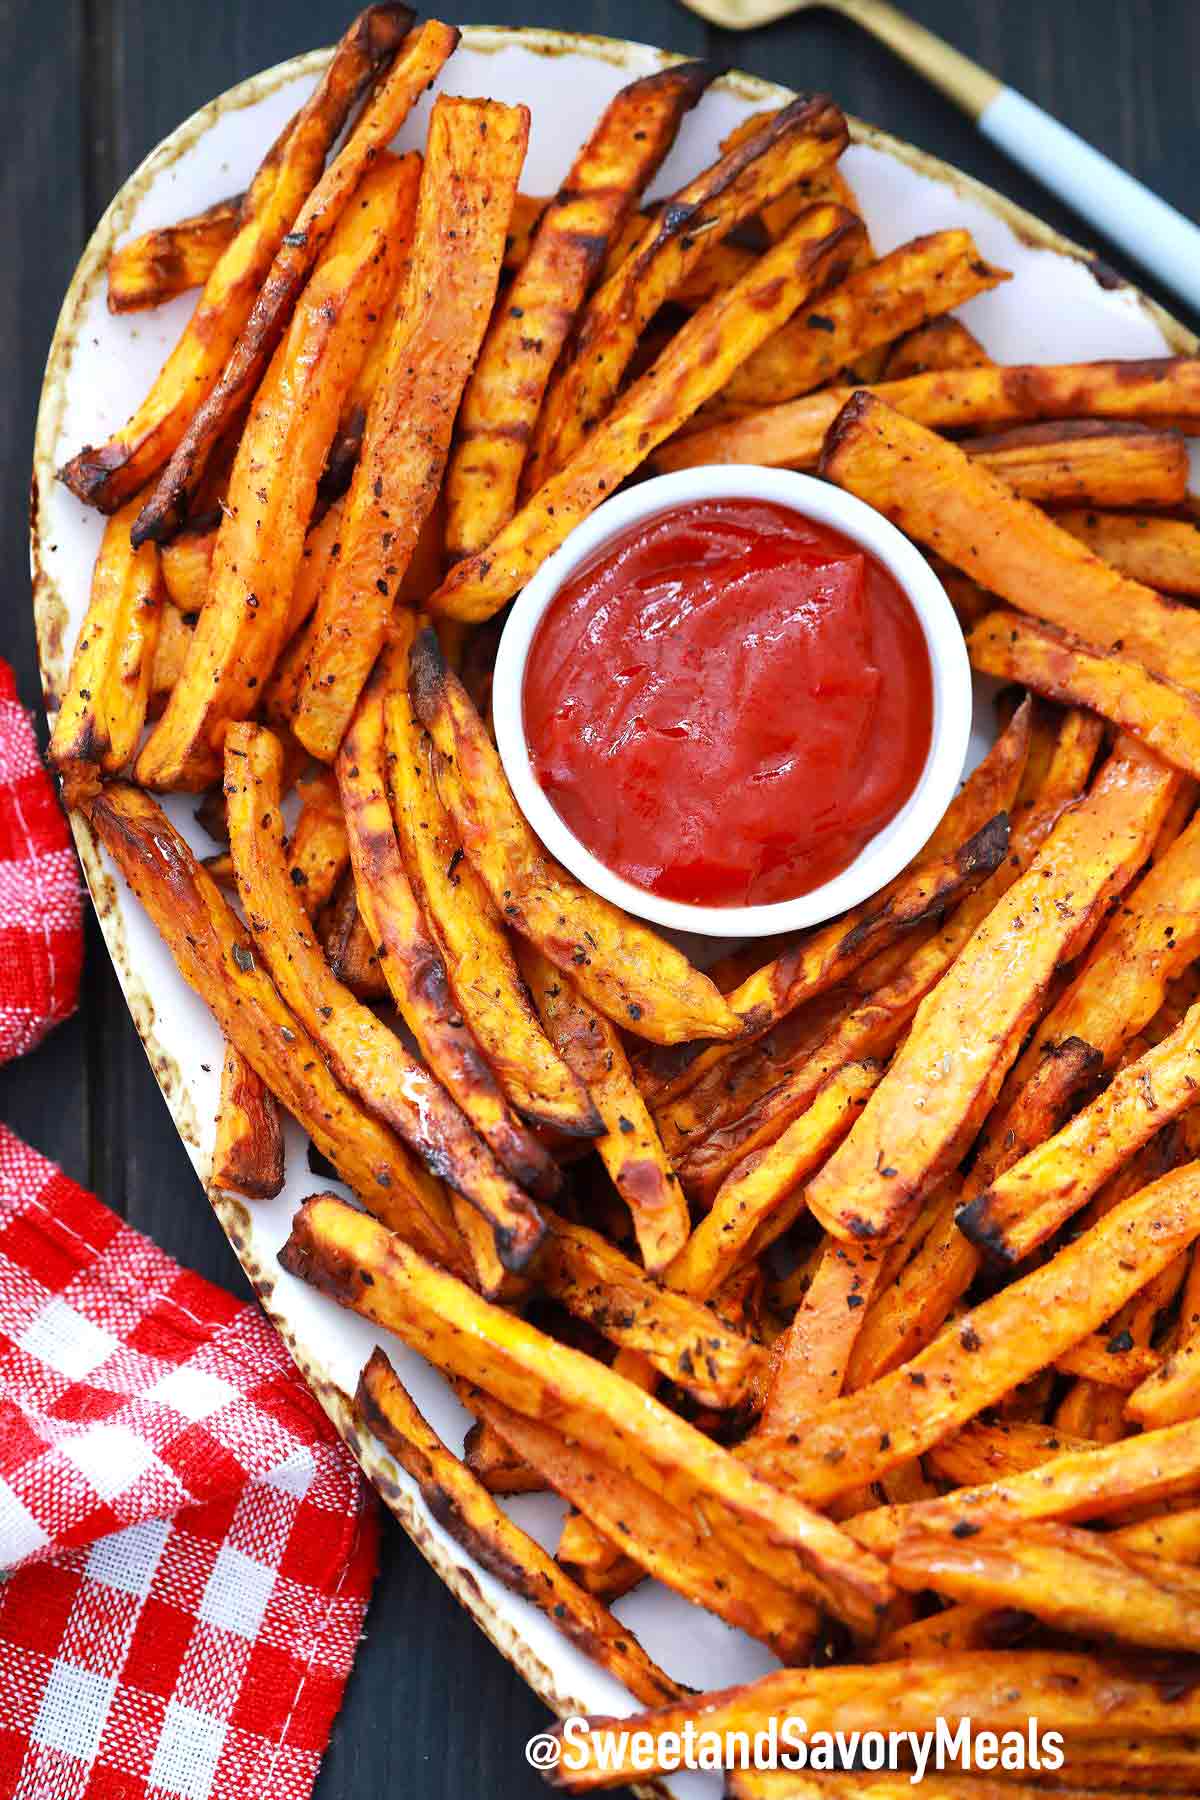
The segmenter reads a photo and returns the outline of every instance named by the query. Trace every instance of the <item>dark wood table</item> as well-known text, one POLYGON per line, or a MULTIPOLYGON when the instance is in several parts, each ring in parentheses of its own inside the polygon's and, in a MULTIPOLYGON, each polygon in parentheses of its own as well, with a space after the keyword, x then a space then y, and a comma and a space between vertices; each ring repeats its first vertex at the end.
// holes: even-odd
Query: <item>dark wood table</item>
MULTIPOLYGON (((0 526, 11 591, 0 651, 15 663, 21 694, 32 707, 40 699, 27 582, 25 499, 41 371, 59 303, 88 234, 119 184, 154 145, 191 110, 245 76, 339 34, 348 0, 3 0, 0 10, 8 71, 0 159, 0 362, 6 419, 0 434, 0 490, 8 499, 0 526)), ((545 1791, 523 1762, 523 1743, 544 1724, 543 1708, 451 1599, 397 1527, 389 1525, 366 1637, 317 1787, 318 1800, 418 1791, 428 1800, 499 1799, 545 1791)), ((1104 150, 1187 213, 1195 211, 1200 127, 1200 7, 1186 0, 910 0, 909 10, 1104 150)), ((81 1011, 35 1054, 0 1072, 0 1117, 188 1265, 240 1292, 244 1277, 200 1193, 132 1027, 97 930, 91 925, 81 1011)), ((959 114, 855 28, 820 11, 744 37, 712 30, 672 0, 467 0, 446 15, 460 21, 545 25, 646 40, 831 95, 850 110, 952 161, 1087 242, 1087 229, 985 144, 959 114)), ((1121 257, 1097 242, 1105 257, 1121 269, 1121 257)))

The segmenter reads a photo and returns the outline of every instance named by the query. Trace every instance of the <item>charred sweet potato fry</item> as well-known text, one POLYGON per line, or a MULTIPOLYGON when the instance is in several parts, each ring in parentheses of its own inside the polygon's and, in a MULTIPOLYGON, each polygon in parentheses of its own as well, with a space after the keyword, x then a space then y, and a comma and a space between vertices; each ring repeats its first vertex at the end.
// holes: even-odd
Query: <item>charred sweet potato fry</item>
POLYGON ((520 953, 520 965, 551 1042, 587 1089, 606 1126, 595 1145, 617 1189, 629 1208, 645 1268, 655 1275, 665 1269, 687 1238, 691 1223, 683 1193, 646 1106, 634 1082, 620 1034, 607 1018, 586 1002, 568 975, 529 944, 520 953))
MULTIPOLYGON (((1090 708, 1137 737, 1179 770, 1200 778, 1200 702, 1195 691, 1177 685, 1130 656, 1100 650, 1063 630, 1003 609, 989 614, 969 632, 968 647, 973 666, 982 672, 1020 682, 1050 698, 1090 708)), ((1183 647, 1179 661, 1184 664, 1189 652, 1183 647)), ((1165 649, 1158 660, 1168 660, 1165 649)))
MULTIPOLYGON (((166 538, 180 524, 219 438, 254 393, 304 289, 350 203, 427 85, 436 77, 458 43, 459 31, 430 19, 408 35, 375 86, 351 132, 307 196, 287 233, 280 239, 265 278, 216 382, 191 418, 134 527, 134 541, 166 538)), ((386 259, 390 262, 397 248, 391 241, 386 259)), ((387 238, 398 235, 394 220, 387 238)), ((388 297, 385 287, 377 305, 388 297)))
POLYGON ((197 214, 143 233, 111 252, 107 267, 107 304, 110 312, 119 313, 154 307, 190 289, 204 286, 219 260, 236 237, 241 224, 244 194, 219 200, 197 214))
MULTIPOLYGON (((878 385, 868 390, 870 400, 931 431, 966 430, 1058 420, 1085 419, 1192 423, 1200 414, 1200 359, 1176 358, 1147 361, 1115 361, 1066 365, 996 365, 944 369, 878 385)), ((653 460, 657 472, 720 461, 805 468, 817 466, 827 433, 857 389, 843 386, 787 402, 688 436, 663 449, 653 460)))
POLYGON ((807 300, 843 274, 864 231, 860 221, 841 207, 819 205, 803 215, 786 238, 769 250, 736 286, 693 315, 566 463, 545 481, 485 549, 455 564, 429 603, 435 611, 473 622, 493 616, 567 536, 568 532, 649 457, 650 452, 718 391, 736 368, 807 300))
POLYGON ((795 316, 736 372, 714 402, 721 409, 742 411, 780 403, 822 386, 863 355, 1006 279, 1006 273, 985 263, 967 231, 951 230, 917 238, 849 276, 821 300, 812 313, 795 316))
MULTIPOLYGON (((258 299, 275 257, 319 178, 328 151, 360 95, 406 34, 413 18, 410 8, 388 4, 368 7, 344 34, 317 88, 268 153, 243 201, 243 224, 209 275, 193 317, 132 420, 101 447, 86 446, 61 472, 61 478, 80 499, 112 513, 148 482, 179 446, 196 415, 215 388, 258 299)), ((235 408, 221 418, 227 424, 235 408)))
POLYGON ((1200 599, 1200 524, 1191 520, 1164 518, 1086 508, 1081 510, 1059 510, 1054 521, 1114 569, 1154 590, 1200 599))
POLYGON ((483 337, 496 293, 506 231, 528 138, 529 109, 440 96, 431 117, 411 257, 398 318, 368 415, 360 457, 345 505, 340 558, 318 604, 309 661, 293 719, 296 735, 316 756, 331 761, 384 637, 396 591, 441 484, 457 404, 483 337))
POLYGON ((321 470, 346 389, 365 350, 371 318, 399 276, 398 237, 411 204, 418 168, 417 158, 380 159, 362 184, 359 200, 330 239, 327 251, 306 287, 255 400, 235 462, 228 501, 216 543, 208 594, 184 672, 164 715, 138 757, 137 778, 142 786, 169 788, 206 786, 219 768, 218 738, 226 723, 252 712, 292 625, 292 601, 321 470))
POLYGON ((647 1656, 634 1636, 614 1619, 607 1609, 573 1582, 539 1544, 509 1519, 461 1460, 453 1455, 421 1415, 382 1351, 376 1348, 360 1375, 355 1403, 362 1420, 417 1483, 431 1512, 472 1557, 503 1583, 542 1610, 568 1638, 646 1704, 658 1704, 678 1695, 680 1689, 647 1656))
POLYGON ((247 931, 152 797, 126 785, 113 783, 88 800, 84 814, 158 928, 188 982, 206 1000, 226 1036, 368 1207, 447 1266, 463 1269, 466 1262, 441 1187, 412 1160, 398 1138, 342 1090, 328 1070, 318 1050, 258 962, 247 931))
POLYGON ((801 97, 768 119, 707 170, 673 194, 589 304, 562 367, 548 390, 532 448, 526 491, 531 493, 571 459, 589 433, 607 414, 644 329, 716 242, 799 179, 833 162, 847 143, 847 126, 841 111, 823 96, 801 97))
POLYGON ((458 1005, 510 1101, 524 1117, 571 1137, 595 1137, 603 1131, 603 1122, 585 1086, 552 1047, 532 1006, 504 927, 487 890, 466 859, 436 790, 427 745, 406 693, 390 693, 385 704, 389 786, 394 820, 405 866, 441 952, 458 1005))
POLYGON ((132 503, 108 522, 93 572, 89 603, 76 643, 65 692, 54 722, 49 757, 65 779, 89 767, 111 773, 123 769, 135 752, 147 712, 164 596, 158 553, 153 545, 136 552, 129 544, 132 503))
POLYGON ((1186 441, 1178 432, 1126 422, 1070 421, 1014 427, 1003 432, 963 439, 962 448, 1024 499, 1052 506, 1172 507, 1181 503, 1186 495, 1189 470, 1186 441))
POLYGON ((473 1206, 491 1227, 503 1266, 517 1270, 529 1260, 543 1235, 535 1205, 500 1167, 443 1088, 405 1050, 398 1038, 338 981, 325 962, 287 870, 280 810, 280 747, 273 735, 261 727, 236 725, 226 735, 225 778, 231 846, 241 899, 251 928, 281 993, 326 1055, 339 1080, 411 1145, 430 1170, 473 1206))
POLYGON ((184 614, 197 614, 206 603, 218 528, 214 526, 206 530, 182 532, 161 550, 160 559, 166 597, 177 610, 184 614))
POLYGON ((437 782, 466 854, 508 924, 569 975, 584 997, 609 1017, 654 1042, 677 1042, 700 1036, 734 1037, 741 1023, 717 990, 676 948, 576 882, 547 857, 516 805, 495 749, 461 682, 446 666, 433 633, 427 630, 416 640, 411 653, 410 691, 415 712, 431 735, 437 755, 437 782))
POLYGON ((783 1587, 807 1597, 816 1589, 831 1609, 856 1630, 871 1635, 890 1593, 883 1568, 870 1555, 848 1554, 852 1542, 837 1526, 760 1481, 738 1461, 635 1386, 583 1353, 562 1345, 448 1277, 369 1217, 330 1195, 308 1200, 296 1216, 281 1262, 335 1299, 388 1327, 444 1369, 536 1419, 545 1418, 634 1480, 706 1524, 715 1540, 783 1587))
POLYGON ((977 338, 958 318, 938 316, 903 336, 891 349, 883 370, 883 379, 889 382, 941 370, 990 366, 992 360, 977 338))
POLYGON ((456 445, 446 472, 446 551, 451 560, 477 552, 490 542, 515 511, 522 466, 545 390, 575 317, 602 262, 611 239, 670 148, 684 113, 698 101, 714 72, 702 63, 678 63, 628 85, 613 98, 575 159, 560 190, 542 214, 526 256, 487 331, 464 392, 455 427, 456 445))
POLYGON ((1117 573, 959 449, 863 393, 846 406, 829 438, 822 466, 826 475, 885 512, 901 527, 1020 610, 1112 650, 1186 686, 1200 686, 1200 615, 1182 602, 1172 602, 1117 573))
POLYGON ((377 952, 358 910, 356 889, 352 870, 348 866, 332 898, 316 919, 317 934, 332 973, 360 1000, 371 1001, 387 999, 389 993, 377 952))
POLYGON ((273 1198, 283 1187, 286 1165, 279 1105, 259 1075, 234 1046, 227 1043, 223 1061, 215 1140, 208 1180, 210 1188, 229 1190, 252 1200, 273 1198))
POLYGON ((858 1392, 841 1397, 808 1421, 801 1446, 793 1447, 780 1438, 755 1440, 754 1467, 818 1506, 923 1451, 1098 1328, 1188 1246, 1200 1230, 1200 1164, 1191 1163, 1135 1193, 1041 1267, 969 1311, 915 1358, 858 1392))
POLYGON ((338 780, 360 914, 380 955, 383 974, 398 1009, 415 1038, 427 1067, 444 1085, 494 1155, 519 1185, 548 1199, 558 1190, 562 1180, 550 1155, 511 1110, 451 992, 443 961, 406 873, 391 814, 387 776, 384 710, 389 688, 407 683, 407 649, 416 626, 409 614, 394 627, 395 636, 361 698, 337 761, 338 780))

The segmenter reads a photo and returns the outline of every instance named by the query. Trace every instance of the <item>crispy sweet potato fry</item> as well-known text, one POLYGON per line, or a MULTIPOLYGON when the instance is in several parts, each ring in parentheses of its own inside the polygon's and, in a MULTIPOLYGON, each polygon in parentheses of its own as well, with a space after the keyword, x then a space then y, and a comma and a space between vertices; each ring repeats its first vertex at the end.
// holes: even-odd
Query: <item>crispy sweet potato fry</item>
POLYGON ((907 334, 892 347, 883 371, 883 379, 890 382, 941 370, 988 367, 992 360, 979 341, 959 319, 942 315, 931 320, 907 334))
POLYGON ((683 114, 698 102, 714 72, 706 64, 678 63, 627 85, 610 102, 537 226, 528 252, 488 330, 464 392, 455 427, 456 445, 446 472, 446 551, 451 560, 477 552, 490 542, 515 511, 522 466, 545 390, 574 320, 617 229, 671 147, 683 114))
POLYGON ((805 213, 786 237, 763 256, 739 283, 694 314, 567 462, 534 491, 525 504, 484 550, 455 564, 429 602, 435 611, 472 622, 489 618, 511 598, 576 525, 645 460, 654 449, 718 390, 740 364, 805 302, 844 272, 863 233, 862 223, 839 206, 818 206, 805 213))
POLYGON ((1125 1408, 1126 1417, 1146 1429, 1172 1425, 1200 1417, 1200 1338, 1196 1333, 1194 1323, 1189 1316, 1189 1332, 1180 1345, 1130 1396, 1125 1408))
POLYGON ((641 335, 661 306, 683 286, 690 272, 729 231, 799 179, 836 160, 847 140, 847 126, 839 109, 823 96, 800 97, 772 117, 669 199, 590 302, 563 365, 548 390, 531 451, 525 493, 532 493, 568 462, 609 409, 641 335))
POLYGON ((1126 1346, 1118 1336, 1099 1334, 1092 1338, 1082 1340, 1056 1360, 1055 1366, 1059 1373, 1068 1374, 1129 1394, 1162 1366, 1163 1358, 1156 1350, 1131 1344, 1126 1346))
POLYGON ((549 1199, 562 1184, 558 1169, 544 1147, 514 1115, 452 995, 443 962, 406 873, 392 820, 387 779, 384 710, 389 689, 406 686, 408 646, 416 626, 411 614, 397 621, 395 636, 363 694, 339 754, 337 771, 360 914, 381 956, 382 971, 395 1003, 416 1041, 427 1067, 445 1086, 493 1154, 519 1185, 549 1199))
POLYGON ((527 1118, 572 1137, 595 1137, 604 1124, 586 1088, 549 1042, 530 1001, 504 927, 486 889, 465 857, 435 787, 426 741, 405 693, 392 693, 385 704, 389 779, 393 816, 406 867, 440 947, 453 990, 465 1018, 513 1105, 527 1118))
MULTIPOLYGON (((1018 681, 1047 696, 1071 704, 1089 707, 1138 737, 1179 770, 1200 777, 1200 701, 1192 690, 1174 685, 1131 657, 1100 650, 1051 626, 1013 612, 999 611, 988 614, 968 635, 968 648, 974 667, 985 673, 1018 681)), ((1181 665, 1189 653, 1181 652, 1181 665)))
POLYGON ((991 1483, 1036 1469, 1062 1456, 1085 1453, 1093 1447, 1086 1439, 1073 1439, 1056 1428, 1032 1421, 1010 1420, 987 1424, 974 1420, 929 1449, 925 1458, 932 1475, 961 1489, 991 1483))
POLYGON ((314 637, 312 617, 320 595, 341 553, 341 539, 344 497, 333 502, 317 524, 309 529, 293 587, 288 622, 293 633, 264 688, 262 704, 264 714, 272 723, 289 728, 303 681, 314 637))
POLYGON ((1189 468, 1186 442, 1178 432, 1121 421, 1099 422, 1081 420, 1014 427, 1002 432, 964 439, 961 447, 1020 496, 1045 505, 1152 507, 1166 508, 1178 505, 1186 496, 1189 468))
POLYGON ((407 1053, 397 1037, 343 987, 326 965, 287 871, 280 813, 280 746, 272 734, 259 726, 235 725, 226 736, 225 778, 231 845, 240 896, 255 938, 282 994, 328 1058, 339 1080, 411 1145, 429 1169, 478 1210, 492 1230, 501 1263, 513 1270, 523 1267, 541 1242, 542 1224, 533 1203, 504 1172, 439 1083, 407 1053))
POLYGON ((706 1305, 659 1285, 597 1232, 551 1215, 547 1238, 538 1258, 537 1280, 547 1294, 574 1315, 587 1320, 619 1347, 640 1353, 655 1369, 694 1397, 699 1404, 725 1410, 742 1403, 763 1372, 765 1352, 750 1340, 729 1329, 706 1305))
MULTIPOLYGON (((344 144, 321 175, 275 250, 271 266, 216 382, 194 413, 133 529, 135 542, 168 537, 180 524, 219 438, 253 394, 310 277, 349 204, 427 85, 434 79, 457 45, 459 31, 430 19, 409 34, 382 75, 344 144)), ((330 429, 321 455, 333 438, 330 429)))
POLYGON ((765 1437, 798 1430, 812 1411, 841 1393, 849 1356, 862 1315, 881 1272, 882 1252, 869 1245, 847 1246, 827 1237, 809 1289, 781 1341, 758 1428, 765 1437))
POLYGON ((503 266, 506 273, 512 275, 520 269, 526 258, 540 219, 551 201, 551 197, 530 195, 519 191, 515 197, 506 238, 503 266))
POLYGON ((682 1595, 770 1646, 782 1660, 804 1659, 811 1654, 819 1622, 815 1606, 801 1593, 779 1585, 722 1541, 705 1532, 689 1508, 673 1506, 655 1485, 642 1485, 594 1449, 588 1439, 570 1441, 549 1423, 526 1417, 483 1393, 469 1400, 547 1484, 583 1510, 582 1516, 610 1542, 628 1542, 646 1571, 682 1595))
POLYGON ((665 1269, 687 1239, 691 1223, 681 1186, 661 1144, 656 1127, 633 1080, 621 1037, 610 1021, 584 1000, 570 977, 529 944, 520 953, 520 966, 551 1041, 590 1094, 606 1126, 595 1145, 619 1193, 628 1205, 645 1268, 655 1275, 665 1269))
POLYGON ((416 640, 411 655, 410 689, 414 710, 431 735, 437 755, 437 782, 466 854, 506 921, 570 976, 584 997, 609 1017, 654 1042, 673 1043, 699 1036, 734 1037, 741 1023, 711 982, 689 964, 681 952, 608 902, 584 889, 548 858, 517 808, 495 749, 461 682, 445 665, 435 635, 427 630, 416 640))
POLYGON ((316 921, 317 934, 332 972, 358 999, 370 1001, 387 999, 388 990, 378 955, 359 913, 353 872, 348 866, 335 893, 316 921))
POLYGON ((464 1460, 466 1465, 488 1491, 497 1494, 508 1494, 544 1491, 547 1485, 541 1475, 513 1451, 492 1426, 478 1419, 468 1432, 464 1446, 464 1460))
POLYGON ((453 1455, 421 1415, 383 1353, 377 1347, 360 1375, 355 1404, 365 1423, 417 1483, 433 1515, 468 1552, 503 1583, 542 1610, 568 1638, 646 1704, 657 1704, 679 1695, 679 1686, 653 1663, 630 1632, 619 1625, 606 1608, 576 1585, 538 1544, 508 1518, 461 1460, 453 1455))
POLYGON ((228 502, 216 542, 208 595, 184 672, 165 714, 138 757, 137 774, 140 785, 163 788, 207 786, 219 768, 218 740, 225 723, 253 711, 293 623, 292 601, 321 470, 346 388, 366 348, 371 317, 398 278, 404 221, 411 208, 419 161, 412 156, 399 160, 380 157, 362 184, 358 201, 329 240, 328 249, 306 287, 255 400, 235 461, 228 502))
POLYGON ((573 1733, 550 1777, 552 1784, 578 1793, 620 1785, 654 1771, 640 1755, 635 1765, 631 1753, 635 1744, 672 1745, 689 1721, 697 1731, 754 1733, 774 1721, 804 1718, 809 1736, 819 1731, 930 1731, 939 1717, 953 1729, 960 1719, 969 1719, 974 1730, 1027 1732, 1033 1716, 1042 1731, 1058 1731, 1073 1745, 1128 1734, 1151 1739, 1194 1733, 1200 1720, 1200 1701, 1191 1687, 1184 1695, 1164 1694, 1160 1669, 1141 1670, 1070 1651, 984 1651, 863 1666, 792 1669, 765 1676, 754 1682, 623 1719, 592 1719, 593 1735, 573 1733), (640 1728, 649 1738, 634 1738, 640 1728))
POLYGON ((110 253, 107 268, 107 304, 110 312, 121 313, 154 307, 192 288, 203 286, 241 227, 244 195, 238 194, 215 202, 199 213, 142 233, 110 253))
POLYGON ((164 595, 159 558, 154 546, 136 552, 129 544, 129 526, 134 503, 119 512, 107 523, 93 573, 89 603, 76 643, 66 689, 55 720, 49 750, 50 759, 68 781, 89 767, 112 773, 123 769, 135 752, 148 709, 156 645, 159 636, 164 595))
POLYGON ((1200 1005, 1193 1007, 1175 1031, 1119 1071, 1108 1088, 1052 1138, 1033 1149, 974 1198, 959 1216, 959 1227, 982 1250, 1009 1263, 1021 1262, 1079 1210, 1126 1161, 1164 1126, 1200 1098, 1200 1005))
POLYGON ((1200 1164, 1191 1163, 1134 1194, 1046 1264, 971 1310, 917 1357, 866 1388, 831 1403, 808 1425, 800 1451, 777 1439, 756 1440, 754 1467, 818 1505, 923 1451, 1098 1328, 1200 1233, 1200 1164))
POLYGON ((411 1159, 401 1141, 339 1087, 297 1017, 284 1004, 267 974, 258 966, 248 933, 152 797, 124 784, 113 784, 91 797, 82 810, 162 935, 186 980, 206 1000, 226 1035, 285 1108, 306 1128, 317 1148, 378 1217, 450 1267, 463 1270, 466 1262, 440 1185, 411 1159))
POLYGON ((190 616, 186 618, 173 607, 165 605, 161 610, 151 670, 147 712, 147 720, 159 717, 182 672, 194 633, 194 625, 190 616))
POLYGON ((215 387, 254 306, 277 252, 320 175, 327 152, 361 93, 406 34, 414 16, 407 6, 374 5, 358 16, 343 36, 317 88, 268 153, 243 202, 244 223, 211 272, 191 320, 137 412, 104 446, 84 448, 61 472, 61 478, 80 499, 111 513, 145 485, 177 448, 200 407, 215 387))
POLYGON ((347 829, 336 782, 328 771, 314 766, 297 778, 296 789, 301 801, 300 810, 286 844, 289 879, 298 892, 304 910, 311 919, 330 899, 348 864, 349 852, 347 829))
POLYGON ((1085 941, 1108 899, 1144 861, 1178 784, 1169 771, 1131 746, 1111 757, 1086 799, 1062 817, 1027 869, 978 929, 919 1012, 912 1033, 844 1143, 808 1187, 808 1206, 827 1228, 845 1239, 894 1236, 910 1216, 914 1200, 925 1186, 952 1165, 978 1128, 1040 1007, 1055 968, 1085 941))
MULTIPOLYGON (((887 409, 932 432, 1075 419, 1193 422, 1200 416, 1200 359, 1177 358, 1148 361, 1082 363, 1073 365, 995 365, 949 369, 880 384, 868 391, 868 403, 887 409)), ((843 386, 782 404, 675 441, 653 458, 656 472, 715 462, 729 462, 805 468, 816 467, 828 431, 857 389, 843 386)))
POLYGON ((870 1635, 889 1594, 885 1571, 871 1556, 846 1555, 851 1540, 828 1520, 762 1483, 738 1461, 635 1386, 579 1351, 555 1342, 428 1263, 367 1215, 328 1195, 308 1200, 296 1217, 280 1261, 338 1300, 393 1330, 436 1364, 533 1418, 548 1417, 565 1435, 585 1441, 592 1452, 696 1519, 702 1517, 715 1540, 779 1584, 806 1596, 819 1590, 826 1604, 856 1630, 870 1635))
POLYGON ((315 755, 332 760, 384 637, 395 594, 441 484, 457 404, 483 337, 496 293, 506 231, 528 138, 529 109, 440 96, 431 117, 410 264, 398 317, 368 414, 361 454, 345 505, 340 558, 317 607, 309 662, 294 714, 295 733, 315 755))
POLYGON ((232 1044, 227 1044, 223 1061, 215 1140, 208 1180, 209 1188, 230 1190, 252 1200, 273 1198, 282 1188, 285 1176, 285 1156, 279 1105, 259 1075, 232 1044))
POLYGON ((1183 603, 1169 601, 1112 570, 1030 503, 1022 500, 964 452, 889 409, 872 395, 860 394, 844 409, 830 438, 822 464, 825 475, 880 508, 910 533, 1013 605, 1069 632, 1086 631, 1091 643, 1113 649, 1182 684, 1200 686, 1200 615, 1183 603))
POLYGON ((161 569, 167 599, 183 614, 199 613, 206 601, 218 528, 214 526, 206 530, 182 532, 161 550, 161 569))
POLYGON ((1090 509, 1057 511, 1054 522, 1119 572, 1151 588, 1196 599, 1200 597, 1200 525, 1191 520, 1113 513, 1090 509))
POLYGON ((917 238, 853 274, 821 300, 815 312, 792 319, 733 375, 714 403, 724 410, 747 410, 783 402, 822 386, 863 355, 1006 279, 1006 272, 986 265, 967 231, 944 231, 917 238))

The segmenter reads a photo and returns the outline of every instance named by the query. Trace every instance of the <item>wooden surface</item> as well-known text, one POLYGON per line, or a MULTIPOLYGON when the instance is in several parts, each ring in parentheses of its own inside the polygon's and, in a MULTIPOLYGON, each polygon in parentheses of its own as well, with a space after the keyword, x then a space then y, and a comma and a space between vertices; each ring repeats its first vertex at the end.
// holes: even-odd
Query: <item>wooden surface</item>
MULTIPOLYGON (((10 589, 0 650, 15 663, 22 697, 36 706, 38 689, 26 575, 25 496, 40 375, 60 300, 87 235, 116 188, 156 142, 197 105, 262 67, 337 36, 350 7, 334 0, 0 0, 8 88, 0 128, 0 214, 5 274, 0 284, 0 378, 5 404, 0 440, 3 554, 10 589)), ((318 1800, 419 1793, 427 1800, 508 1800, 546 1791, 522 1761, 523 1743, 545 1721, 542 1707, 459 1609, 395 1525, 389 1527, 366 1637, 317 1787, 318 1800)), ((1091 140, 1185 212, 1195 210, 1200 122, 1200 6, 1185 0, 913 0, 908 10, 1091 140)), ((176 1138, 95 930, 91 927, 81 1012, 34 1055, 0 1072, 0 1117, 186 1263, 239 1292, 245 1284, 176 1138)), ((856 29, 820 10, 747 36, 715 32, 668 0, 468 0, 447 15, 459 21, 547 25, 647 40, 806 89, 825 89, 846 107, 972 172, 1086 243, 1087 230, 979 139, 968 122, 856 29)), ((1095 242, 1116 268, 1122 258, 1095 242)))

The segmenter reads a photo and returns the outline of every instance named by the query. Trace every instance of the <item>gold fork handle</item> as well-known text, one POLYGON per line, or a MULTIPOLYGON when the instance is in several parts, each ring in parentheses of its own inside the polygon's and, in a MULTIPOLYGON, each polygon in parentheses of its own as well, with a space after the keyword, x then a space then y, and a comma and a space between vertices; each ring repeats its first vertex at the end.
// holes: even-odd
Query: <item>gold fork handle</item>
POLYGON ((823 0, 826 5, 848 17, 885 44, 976 120, 1001 90, 1002 84, 997 78, 922 25, 905 15, 888 0, 823 0))

